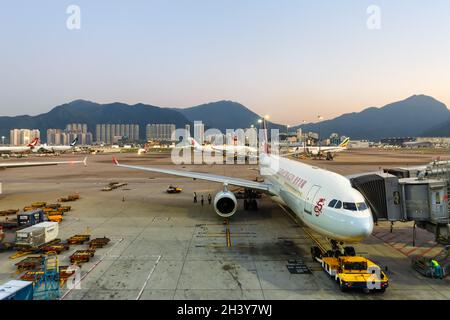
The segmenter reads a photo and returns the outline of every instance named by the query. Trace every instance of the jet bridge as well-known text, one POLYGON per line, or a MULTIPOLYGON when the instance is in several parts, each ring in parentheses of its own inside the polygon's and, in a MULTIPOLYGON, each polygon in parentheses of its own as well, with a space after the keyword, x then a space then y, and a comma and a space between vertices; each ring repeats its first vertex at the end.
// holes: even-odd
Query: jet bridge
POLYGON ((372 211, 375 221, 384 220, 393 222, 400 221, 414 221, 417 226, 435 234, 437 241, 446 243, 450 241, 449 223, 450 219, 450 208, 448 198, 450 191, 450 162, 433 162, 427 166, 412 168, 402 168, 386 169, 380 172, 368 173, 350 176, 349 178, 353 186, 363 194, 372 211))

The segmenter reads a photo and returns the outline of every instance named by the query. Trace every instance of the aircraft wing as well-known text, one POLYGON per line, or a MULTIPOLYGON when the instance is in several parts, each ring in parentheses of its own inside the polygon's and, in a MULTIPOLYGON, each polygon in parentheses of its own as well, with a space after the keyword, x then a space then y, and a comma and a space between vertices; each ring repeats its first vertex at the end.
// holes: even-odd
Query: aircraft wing
POLYGON ((230 177, 211 174, 186 171, 180 170, 164 169, 152 167, 147 167, 127 165, 121 165, 114 157, 114 163, 119 167, 144 171, 157 173, 161 173, 190 178, 215 182, 231 185, 268 192, 271 192, 272 188, 272 185, 264 183, 249 180, 230 177))
POLYGON ((0 163, 0 169, 14 168, 23 167, 47 166, 48 166, 64 164, 82 164, 87 165, 87 158, 86 158, 82 161, 69 161, 49 162, 12 162, 0 163))

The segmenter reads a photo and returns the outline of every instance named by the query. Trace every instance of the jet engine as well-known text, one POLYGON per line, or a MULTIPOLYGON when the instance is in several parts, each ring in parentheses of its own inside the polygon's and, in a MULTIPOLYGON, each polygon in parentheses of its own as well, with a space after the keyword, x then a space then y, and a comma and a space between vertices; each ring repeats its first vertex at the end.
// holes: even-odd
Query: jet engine
POLYGON ((236 212, 237 206, 237 201, 235 195, 231 192, 226 189, 222 191, 217 193, 214 199, 214 208, 217 214, 222 217, 227 218, 231 217, 236 212))

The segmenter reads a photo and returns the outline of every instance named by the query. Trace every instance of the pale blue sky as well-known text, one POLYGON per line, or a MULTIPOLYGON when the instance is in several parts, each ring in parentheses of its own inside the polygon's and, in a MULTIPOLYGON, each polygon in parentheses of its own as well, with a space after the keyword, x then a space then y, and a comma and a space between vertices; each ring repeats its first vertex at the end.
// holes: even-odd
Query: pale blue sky
POLYGON ((224 99, 240 102, 259 114, 270 114, 274 121, 293 124, 314 120, 318 112, 328 119, 345 112, 358 111, 367 106, 379 106, 417 94, 429 94, 450 106, 450 0, 424 0, 327 0, 239 0, 83 1, 10 1, 0 0, 0 115, 35 114, 48 111, 53 106, 81 98, 103 103, 117 101, 129 103, 139 102, 170 107, 183 107, 224 99), (81 7, 81 30, 71 31, 66 28, 66 9, 71 3, 81 7), (381 30, 368 30, 366 9, 373 3, 381 8, 381 30))

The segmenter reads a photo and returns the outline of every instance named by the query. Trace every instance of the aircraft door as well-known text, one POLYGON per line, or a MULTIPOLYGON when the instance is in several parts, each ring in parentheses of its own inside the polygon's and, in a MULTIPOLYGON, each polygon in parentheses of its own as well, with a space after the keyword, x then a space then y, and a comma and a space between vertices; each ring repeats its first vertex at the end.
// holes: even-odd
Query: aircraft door
POLYGON ((312 186, 310 190, 309 190, 305 200, 304 212, 310 215, 312 214, 312 212, 314 204, 314 200, 317 194, 321 187, 317 185, 313 185, 315 186, 312 186))
POLYGON ((446 207, 446 203, 444 200, 445 195, 445 191, 442 189, 438 190, 431 190, 431 207, 432 211, 431 214, 431 218, 435 220, 439 220, 443 218, 445 218, 446 214, 445 211, 446 207))

